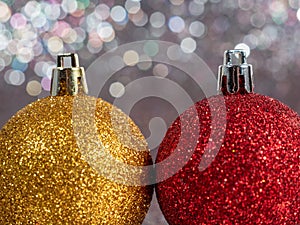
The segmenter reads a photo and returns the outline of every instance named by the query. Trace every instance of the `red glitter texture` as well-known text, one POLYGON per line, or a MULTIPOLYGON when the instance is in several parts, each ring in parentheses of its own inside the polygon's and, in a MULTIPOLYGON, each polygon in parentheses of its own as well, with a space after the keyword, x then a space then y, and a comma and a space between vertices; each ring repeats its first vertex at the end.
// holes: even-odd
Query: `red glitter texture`
POLYGON ((220 115, 223 96, 211 97, 208 104, 207 98, 195 104, 198 114, 191 108, 178 117, 169 129, 158 151, 157 163, 161 162, 172 154, 175 150, 181 152, 193 152, 189 161, 183 156, 156 169, 157 178, 168 173, 184 160, 188 161, 174 176, 156 185, 157 196, 162 211, 170 225, 217 225, 222 224, 231 225, 254 225, 258 224, 279 225, 300 225, 300 126, 300 120, 298 115, 289 108, 278 101, 258 94, 235 94, 224 97, 226 104, 226 125, 219 123, 214 129, 226 128, 225 137, 220 132, 218 140, 222 143, 218 153, 210 165, 203 171, 199 170, 200 160, 208 160, 210 156, 202 157, 211 134, 211 111, 220 115), (185 145, 184 149, 178 149, 180 133, 184 138, 185 145), (191 143, 196 135, 198 140, 196 149, 189 149, 191 143), (182 127, 181 124, 189 123, 189 127, 182 127))

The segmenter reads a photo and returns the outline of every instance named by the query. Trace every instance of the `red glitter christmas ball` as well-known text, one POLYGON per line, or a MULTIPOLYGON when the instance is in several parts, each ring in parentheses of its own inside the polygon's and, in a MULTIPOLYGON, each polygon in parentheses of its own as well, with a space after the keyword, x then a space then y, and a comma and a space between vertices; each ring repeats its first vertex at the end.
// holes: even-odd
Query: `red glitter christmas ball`
MULTIPOLYGON (((227 116, 227 125, 224 137, 220 134, 221 147, 216 157, 206 170, 202 171, 199 167, 206 146, 209 140, 211 119, 209 105, 206 99, 195 104, 198 116, 192 108, 183 113, 173 124, 169 129, 158 151, 157 163, 161 162, 171 155, 177 147, 181 132, 185 132, 185 137, 193 137, 198 136, 198 143, 192 157, 184 167, 172 177, 156 185, 158 201, 163 212, 170 225, 229 224, 250 224, 295 225, 300 223, 300 138, 300 119, 296 113, 278 101, 258 94, 247 94, 245 95, 230 95, 225 97, 227 116), (187 128, 182 128, 180 124, 187 123, 192 124, 187 128)), ((167 164, 157 171, 158 177, 162 173, 168 173, 180 162, 172 160, 172 164, 167 164)), ((217 96, 210 99, 213 104, 212 110, 218 113, 222 106, 221 96, 217 96)), ((186 146, 190 145, 190 138, 185 138, 186 146)), ((185 152, 191 149, 180 149, 185 152)))
POLYGON ((169 129, 159 148, 156 163, 166 162, 156 168, 158 180, 166 174, 169 174, 183 162, 187 162, 182 168, 171 177, 157 184, 156 189, 158 201, 167 221, 171 225, 217 225, 221 224, 248 225, 264 224, 269 225, 300 225, 300 118, 293 110, 276 100, 262 95, 250 93, 236 93, 232 94, 215 96, 198 102, 176 119, 169 129), (220 148, 215 151, 218 146, 211 141, 211 130, 217 131, 212 140, 220 143, 220 148), (226 123, 218 122, 218 115, 223 116, 225 108, 226 123), (178 156, 175 160, 165 160, 176 152, 178 156), (206 149, 212 149, 211 154, 207 154, 206 149), (212 115, 213 113, 215 122, 212 127, 212 115), (205 168, 200 167, 207 164, 205 168))

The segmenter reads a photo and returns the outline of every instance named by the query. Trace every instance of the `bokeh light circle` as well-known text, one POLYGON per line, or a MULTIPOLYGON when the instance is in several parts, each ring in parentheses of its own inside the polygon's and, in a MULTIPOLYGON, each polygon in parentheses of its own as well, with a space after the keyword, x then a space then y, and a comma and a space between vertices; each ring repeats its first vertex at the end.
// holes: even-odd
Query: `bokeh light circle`
POLYGON ((46 91, 50 91, 51 85, 51 79, 47 78, 49 77, 44 77, 41 82, 41 84, 42 88, 46 91))
POLYGON ((246 44, 244 43, 240 43, 238 44, 233 48, 236 49, 240 49, 245 51, 246 52, 246 56, 247 58, 250 54, 250 50, 251 51, 249 46, 246 44))
POLYGON ((123 60, 125 64, 129 66, 133 66, 137 64, 139 61, 139 56, 137 52, 133 50, 129 50, 125 52, 123 56, 123 60))
POLYGON ((102 41, 107 42, 108 42, 112 41, 115 37, 115 32, 111 24, 107 22, 104 22, 100 24, 99 25, 97 28, 97 32, 102 41))
POLYGON ((121 6, 119 5, 114 6, 111 10, 110 15, 112 19, 116 22, 122 22, 126 19, 127 15, 127 13, 125 9, 121 6))
POLYGON ((146 54, 151 57, 155 56, 159 51, 159 47, 157 43, 155 41, 149 40, 151 41, 147 41, 144 46, 143 49, 146 54))
POLYGON ((163 13, 159 12, 155 12, 151 14, 150 19, 151 26, 155 28, 160 28, 164 26, 165 22, 165 17, 163 13))
POLYGON ((188 37, 189 38, 184 38, 181 42, 180 46, 183 52, 187 53, 191 53, 195 51, 197 46, 197 45, 196 41, 192 38, 188 37))
POLYGON ((203 3, 199 3, 194 1, 191 1, 189 4, 188 8, 191 15, 195 16, 199 16, 203 13, 205 8, 203 3))
POLYGON ((11 10, 5 2, 1 1, 0 2, 0 22, 4 22, 8 21, 11 16, 11 10))
POLYGON ((1 57, 0 59, 0 71, 1 71, 5 68, 6 64, 5 66, 5 62, 1 57))
POLYGON ((153 70, 153 74, 156 76, 161 77, 166 77, 168 75, 169 71, 168 66, 164 64, 158 63, 158 64, 154 66, 153 70))
POLYGON ((33 18, 38 16, 41 12, 41 6, 39 2, 35 1, 28 1, 25 6, 24 8, 24 12, 27 17, 29 18, 33 18))
POLYGON ((138 62, 137 66, 140 70, 145 71, 151 68, 152 66, 152 60, 148 55, 144 54, 142 55, 140 55, 139 58, 139 64, 138 62))
POLYGON ((0 30, 0 50, 5 50, 9 44, 12 38, 11 33, 7 30, 0 30))
POLYGON ((133 14, 137 13, 141 8, 141 5, 139 1, 127 0, 125 3, 125 7, 128 12, 128 13, 133 14))
POLYGON ((23 72, 22 71, 10 69, 11 70, 7 70, 4 75, 4 79, 6 82, 7 83, 11 85, 18 86, 24 83, 25 79, 25 76, 23 72))
POLYGON ((61 6, 63 10, 67 13, 72 13, 76 11, 78 7, 78 2, 73 0, 62 0, 61 6))
POLYGON ((27 19, 26 18, 23 14, 20 13, 16 13, 11 17, 10 22, 11 26, 15 29, 17 29, 24 28, 27 23, 27 19))
POLYGON ((55 36, 53 37, 51 37, 48 41, 48 47, 49 51, 55 54, 56 54, 63 51, 63 46, 64 46, 63 42, 60 37, 55 36))
POLYGON ((110 95, 116 98, 118 98, 124 95, 125 91, 125 88, 123 84, 119 82, 115 82, 111 84, 109 89, 109 93, 112 94, 110 95))
POLYGON ((174 16, 170 18, 168 24, 169 28, 172 32, 179 33, 183 31, 185 27, 185 23, 183 19, 181 17, 177 16, 174 16))
POLYGON ((206 30, 206 28, 204 24, 202 22, 198 21, 194 21, 190 24, 189 28, 189 32, 192 36, 196 37, 200 37, 204 35, 206 30))
POLYGON ((27 93, 31 96, 38 96, 41 92, 42 91, 42 87, 39 81, 33 80, 29 82, 28 81, 26 88, 27 93))

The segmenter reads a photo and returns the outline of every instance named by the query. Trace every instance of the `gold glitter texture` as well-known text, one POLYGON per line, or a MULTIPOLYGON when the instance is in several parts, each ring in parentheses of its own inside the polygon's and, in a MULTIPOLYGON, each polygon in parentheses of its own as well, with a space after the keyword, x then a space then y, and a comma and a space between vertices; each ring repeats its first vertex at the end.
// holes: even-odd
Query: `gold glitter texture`
MULTIPOLYGON (((69 96, 58 96, 54 97, 48 97, 28 105, 13 116, 0 132, 0 224, 89 224, 134 225, 141 224, 149 207, 153 191, 152 186, 126 185, 108 178, 99 173, 95 163, 88 161, 93 159, 93 152, 86 149, 79 148, 76 140, 82 136, 80 129, 74 129, 74 118, 79 128, 84 129, 84 125, 88 119, 86 115, 76 112, 77 119, 72 117, 75 97, 69 96)), ((82 102, 96 102, 96 110, 93 117, 99 138, 113 158, 127 165, 139 167, 150 165, 152 161, 144 138, 139 130, 127 116, 110 104, 102 100, 86 96, 80 96, 82 102), (118 118, 117 122, 113 121, 111 111, 115 114, 114 118, 118 118), (121 132, 128 129, 132 132, 121 132), (131 140, 129 145, 127 140, 131 140)), ((103 170, 114 165, 106 165, 106 159, 97 159, 97 165, 103 170)), ((127 171, 119 171, 127 167, 122 167, 110 171, 130 176, 127 171)), ((144 173, 134 175, 134 179, 148 179, 144 173)), ((84 143, 91 142, 85 138, 84 143)))

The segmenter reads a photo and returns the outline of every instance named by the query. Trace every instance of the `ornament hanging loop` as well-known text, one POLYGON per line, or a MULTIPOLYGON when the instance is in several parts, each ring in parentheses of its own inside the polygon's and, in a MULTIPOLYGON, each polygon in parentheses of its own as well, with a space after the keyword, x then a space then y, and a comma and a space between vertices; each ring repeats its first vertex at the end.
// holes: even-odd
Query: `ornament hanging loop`
POLYGON ((57 55, 57 67, 53 69, 51 85, 51 96, 60 96, 69 95, 73 96, 81 93, 86 94, 88 93, 87 83, 86 81, 84 68, 79 66, 79 62, 78 55, 74 53, 66 53, 57 55), (70 61, 70 66, 66 65, 67 59, 71 60, 70 61))
POLYGON ((233 94, 237 93, 242 94, 253 93, 253 78, 252 65, 247 64, 246 55, 246 51, 237 49, 235 50, 229 50, 225 51, 224 56, 224 61, 223 65, 219 66, 218 81, 218 90, 219 94, 227 95, 229 94, 233 94))
POLYGON ((66 53, 62 54, 59 54, 57 57, 57 67, 64 67, 65 61, 66 58, 70 58, 71 62, 71 67, 79 67, 79 62, 78 55, 74 53, 66 53))

